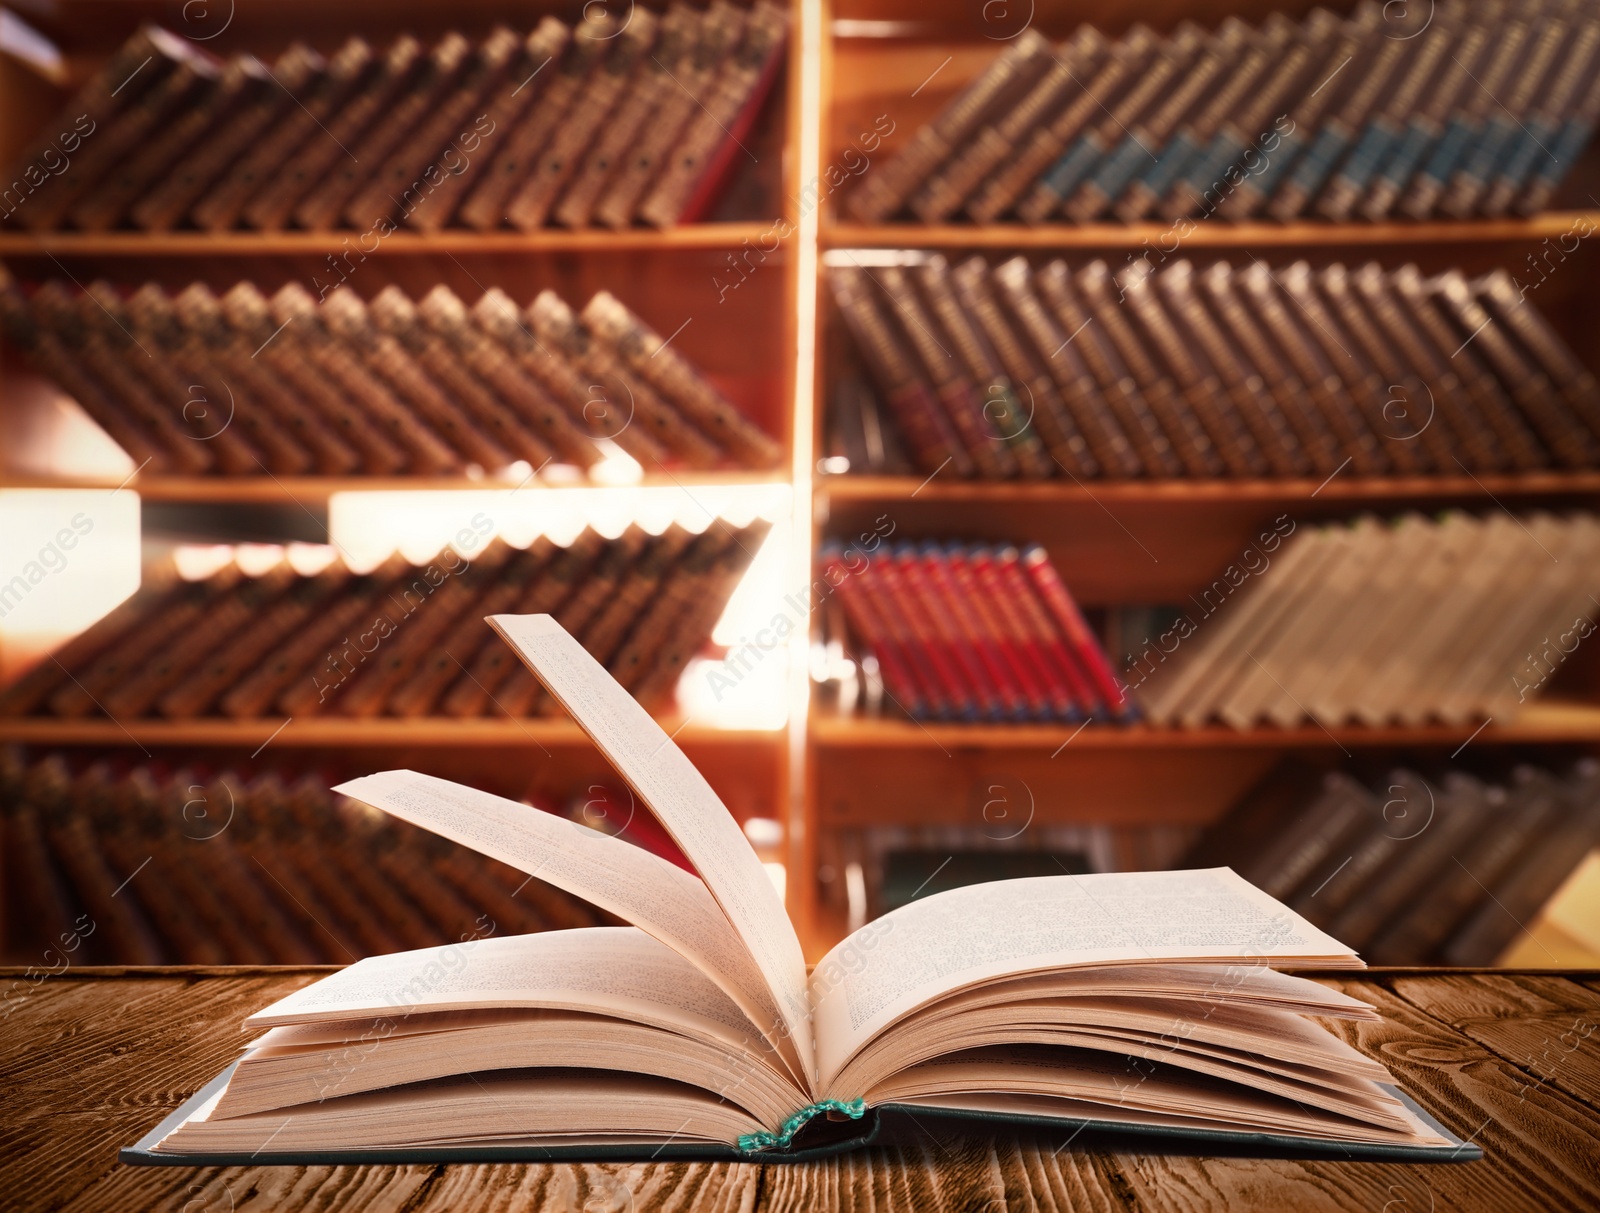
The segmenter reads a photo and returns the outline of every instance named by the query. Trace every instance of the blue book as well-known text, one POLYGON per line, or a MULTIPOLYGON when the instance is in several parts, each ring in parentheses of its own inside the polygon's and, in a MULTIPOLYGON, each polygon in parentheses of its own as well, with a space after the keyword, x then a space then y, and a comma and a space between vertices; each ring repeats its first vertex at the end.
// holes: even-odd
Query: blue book
POLYGON ((1091 133, 1080 136, 1076 143, 1057 161, 1039 183, 1059 199, 1069 197, 1092 171, 1099 160, 1106 154, 1097 137, 1091 133))

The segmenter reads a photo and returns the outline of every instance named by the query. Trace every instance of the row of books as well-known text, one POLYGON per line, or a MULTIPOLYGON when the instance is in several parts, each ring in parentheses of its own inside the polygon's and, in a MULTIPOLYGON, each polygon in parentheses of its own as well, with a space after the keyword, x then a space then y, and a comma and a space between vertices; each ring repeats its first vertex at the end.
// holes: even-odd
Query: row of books
MULTIPOLYGON (((122 764, 52 753, 30 756, 11 748, 0 753, 0 828, 4 836, 5 958, 35 975, 81 964, 345 964, 361 957, 496 935, 602 924, 607 916, 518 870, 332 793, 323 777, 273 769, 255 772, 122 764)), ((4 1002, 28 994, 27 978, 9 989, 4 1002)))
POLYGON ((83 287, 53 278, 28 291, 6 277, 0 281, 0 326, 38 369, 72 397, 142 469, 197 475, 451 473, 473 468, 495 473, 520 462, 535 470, 554 463, 588 468, 601 460, 610 441, 651 471, 671 465, 772 467, 781 459, 782 446, 741 413, 696 367, 610 293, 601 291, 578 313, 548 289, 523 308, 495 287, 470 306, 441 283, 417 302, 391 284, 366 303, 351 289, 335 289, 320 301, 294 281, 269 296, 244 280, 219 295, 198 281, 173 294, 150 282, 129 293, 102 279, 83 287))
MULTIPOLYGON (((1427 276, 1415 267, 1329 266, 1171 262, 1158 270, 1145 258, 1116 271, 1099 259, 1073 269, 1060 259, 1036 267, 1020 256, 993 266, 977 255, 952 267, 942 256, 911 254, 894 264, 867 265, 850 252, 833 255, 828 276, 841 316, 900 442, 919 471, 969 477, 1326 477, 1346 467, 1355 475, 1479 473, 1600 466, 1600 383, 1502 269, 1471 279, 1456 270, 1427 276)), ((853 468, 888 450, 875 417, 863 422, 860 395, 845 394, 835 439, 853 468)))
POLYGON ((706 216, 727 174, 747 153, 743 145, 783 57, 789 17, 769 0, 745 7, 714 0, 704 11, 676 2, 663 14, 631 4, 622 20, 593 5, 573 27, 547 16, 525 36, 501 25, 479 41, 451 32, 429 46, 406 34, 382 49, 353 36, 327 58, 297 42, 268 64, 244 53, 219 61, 195 42, 148 26, 113 54, 5 179, 4 212, 32 230, 111 230, 345 228, 378 242, 403 224, 428 233, 452 224, 473 229, 652 225, 661 227, 706 216))
POLYGON ((656 536, 634 525, 613 540, 587 529, 565 548, 542 536, 524 550, 491 540, 469 562, 450 547, 422 566, 395 556, 371 572, 356 574, 338 560, 313 576, 299 572, 286 560, 260 575, 248 576, 235 563, 200 581, 183 581, 171 565, 147 570, 140 591, 0 692, 0 715, 114 719, 336 715, 355 718, 559 714, 559 707, 484 620, 491 614, 552 614, 639 702, 655 708, 670 698, 686 664, 703 646, 771 525, 762 520, 737 528, 719 520, 698 536, 675 525, 656 536))
POLYGON ((1401 768, 1369 785, 1341 771, 1324 775, 1293 767, 1276 772, 1210 831, 1178 865, 1184 867, 1227 865, 1377 965, 1490 966, 1514 942, 1600 839, 1600 763, 1586 758, 1566 773, 1519 765, 1502 778, 1485 779, 1455 769, 1427 775, 1401 768))
POLYGON ((967 721, 1064 721, 1129 717, 1133 712, 1099 642, 1043 548, 929 543, 882 545, 873 552, 827 544, 820 553, 821 572, 842 605, 852 650, 875 661, 885 692, 897 708, 915 719, 967 721))
POLYGON ((1600 17, 1566 0, 1507 6, 1496 0, 1441 0, 1436 5, 1397 6, 1366 0, 1346 19, 1318 7, 1297 22, 1274 12, 1256 27, 1231 16, 1209 31, 1186 20, 1164 36, 1139 23, 1115 40, 1086 25, 1059 47, 1031 29, 1019 36, 892 159, 868 171, 846 202, 848 213, 862 222, 882 222, 908 212, 926 224, 963 216, 982 224, 1014 216, 1027 222, 1161 219, 1182 225, 1196 220, 1316 217, 1329 220, 1529 215, 1544 208, 1590 138, 1600 106, 1600 17))
POLYGON ((1125 675, 1150 721, 1194 727, 1215 719, 1242 730, 1265 723, 1289 728, 1309 720, 1328 726, 1508 721, 1548 686, 1591 633, 1600 614, 1600 518, 1584 513, 1571 515, 1493 513, 1481 518, 1454 511, 1438 519, 1411 514, 1386 522, 1369 516, 1297 532, 1265 552, 1254 546, 1191 600, 1195 609, 1161 636, 1146 639, 1125 675))

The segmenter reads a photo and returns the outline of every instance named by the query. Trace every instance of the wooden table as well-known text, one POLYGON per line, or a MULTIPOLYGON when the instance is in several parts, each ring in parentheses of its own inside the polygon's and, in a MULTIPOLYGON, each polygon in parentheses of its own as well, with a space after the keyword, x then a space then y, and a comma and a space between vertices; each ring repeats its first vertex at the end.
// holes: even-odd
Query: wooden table
MULTIPOLYGON (((117 1148, 136 1140, 226 1064, 242 1044, 241 1019, 327 969, 71 969, 37 983, 0 1026, 0 1205, 12 1208, 223 1210, 244 1209, 565 1210, 606 1213, 640 1210, 781 1210, 850 1209, 998 1211, 1007 1209, 1360 1210, 1375 1213, 1600 1207, 1600 974, 1386 970, 1328 979, 1383 1010, 1384 1024, 1349 1026, 1351 1042, 1385 1062, 1411 1093, 1453 1131, 1483 1146, 1482 1162, 1442 1166, 1275 1161, 1100 1153, 930 1133, 912 1145, 802 1165, 527 1165, 204 1168, 133 1168, 116 1163, 117 1148)), ((0 992, 22 977, 20 970, 0 970, 0 992)))

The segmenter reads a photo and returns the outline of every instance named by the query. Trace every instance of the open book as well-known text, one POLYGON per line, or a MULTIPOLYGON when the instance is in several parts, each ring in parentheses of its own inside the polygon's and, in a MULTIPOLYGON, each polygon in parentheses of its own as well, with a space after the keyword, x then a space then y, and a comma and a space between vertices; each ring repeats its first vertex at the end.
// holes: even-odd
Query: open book
POLYGON ((1345 1157, 1476 1158, 1396 1090, 1386 1070, 1317 1023, 1316 1018, 1377 1019, 1371 1007, 1279 967, 1360 967, 1347 949, 1227 869, 1032 878, 962 888, 920 899, 854 932, 808 974, 799 941, 767 875, 731 814, 669 737, 550 616, 493 616, 490 621, 603 751, 696 867, 698 877, 638 847, 513 801, 403 769, 355 779, 337 790, 581 896, 633 925, 483 939, 362 960, 250 1016, 244 1027, 265 1030, 230 1068, 122 1157, 140 1163, 585 1158, 782 1157, 850 1146, 898 1117, 966 1117, 1071 1134, 1085 1127, 1240 1148, 1345 1157))

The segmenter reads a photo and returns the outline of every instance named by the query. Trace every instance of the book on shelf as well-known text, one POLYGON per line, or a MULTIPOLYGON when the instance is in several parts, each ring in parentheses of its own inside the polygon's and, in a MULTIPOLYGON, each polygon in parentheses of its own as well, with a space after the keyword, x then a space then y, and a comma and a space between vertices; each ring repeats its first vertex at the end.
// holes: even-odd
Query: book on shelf
POLYGON ((154 565, 133 597, 0 690, 0 717, 98 718, 109 705, 113 719, 253 719, 275 715, 359 718, 554 714, 555 706, 537 697, 537 685, 511 679, 482 615, 534 607, 559 616, 640 700, 656 708, 669 699, 689 658, 700 651, 771 526, 762 519, 737 527, 719 519, 700 536, 675 527, 656 537, 634 525, 612 540, 587 529, 567 546, 541 539, 523 550, 486 537, 490 520, 480 514, 451 547, 419 565, 394 557, 368 572, 354 573, 337 560, 312 576, 294 570, 286 560, 257 576, 247 576, 233 562, 200 581, 184 581, 169 565, 154 565))
POLYGON ((1031 28, 1009 42, 895 153, 863 174, 842 205, 856 222, 917 221, 1132 222, 1158 215, 1181 239, 1199 221, 1451 219, 1533 214, 1546 207, 1590 138, 1600 104, 1594 69, 1600 49, 1596 17, 1563 4, 1517 9, 1489 0, 1402 11, 1369 0, 1343 16, 1318 8, 1292 18, 1274 11, 1253 24, 1230 15, 1208 30, 1186 19, 1162 34, 1136 23, 1114 39, 1086 24, 1056 46, 1031 28))
MULTIPOLYGON (((1362 476, 1457 476, 1600 466, 1600 383, 1507 271, 1423 273, 1414 266, 1326 265, 1171 261, 1158 267, 1141 257, 1115 272, 1105 261, 1032 263, 1020 256, 996 265, 977 255, 950 269, 939 253, 909 254, 904 264, 867 267, 848 251, 833 251, 826 270, 841 324, 839 380, 863 367, 917 471, 967 478, 1243 478, 1329 476, 1346 467, 1362 476)), ((850 470, 883 471, 890 457, 867 452, 850 470)))
POLYGON ((0 821, 6 845, 5 955, 13 961, 51 965, 68 949, 74 964, 327 964, 483 935, 602 925, 607 919, 568 895, 525 878, 507 866, 331 793, 322 774, 275 766, 255 771, 83 758, 57 751, 25 754, 15 747, 0 751, 0 821), (68 943, 76 922, 81 945, 68 943))
POLYGON ((820 554, 820 572, 837 588, 848 633, 846 650, 876 660, 889 701, 914 719, 970 721, 1072 721, 1131 717, 1135 711, 1082 613, 1042 547, 926 543, 882 545, 870 552, 827 543, 820 554))
POLYGON ((252 1164, 510 1158, 770 1158, 854 1148, 887 1122, 925 1115, 1068 1136, 1086 1127, 1172 1147, 1442 1161, 1478 1156, 1401 1095, 1386 1069, 1314 1020, 1375 1021, 1372 1007, 1280 967, 1351 967, 1356 955, 1228 870, 1042 877, 996 882, 929 895, 857 931, 807 975, 799 941, 746 835, 671 739, 551 616, 501 615, 490 622, 594 741, 693 865, 697 876, 639 847, 474 789, 403 770, 349 780, 336 790, 581 896, 632 925, 477 940, 364 960, 249 1016, 246 1028, 267 1030, 221 1075, 121 1156, 125 1162, 189 1164, 251 1158, 252 1164))
POLYGON ((1239 564, 1231 566, 1191 601, 1195 610, 1163 637, 1173 643, 1141 642, 1124 677, 1146 716, 1156 723, 1193 727, 1215 720, 1241 730, 1268 724, 1288 729, 1312 721, 1325 727, 1445 724, 1460 727, 1515 720, 1523 707, 1543 692, 1596 624, 1594 562, 1600 526, 1589 513, 1474 516, 1453 510, 1437 520, 1410 513, 1388 523, 1367 516, 1298 533, 1286 518, 1239 564))
POLYGON ((705 374, 609 292, 599 292, 579 314, 546 290, 524 311, 497 289, 470 305, 441 283, 418 302, 391 284, 366 301, 349 289, 323 290, 321 302, 297 282, 284 285, 270 298, 246 280, 219 295, 197 282, 174 294, 150 282, 130 294, 101 279, 82 289, 52 277, 31 290, 0 272, 0 328, 150 474, 352 475, 442 474, 548 466, 592 468, 612 440, 652 471, 676 465, 770 468, 781 462, 782 446, 719 391, 705 374))
POLYGON ((498 24, 480 39, 449 31, 430 44, 404 34, 384 46, 352 37, 326 60, 297 43, 268 66, 246 53, 217 58, 194 42, 154 26, 145 26, 107 60, 10 172, 4 215, 36 232, 59 230, 345 230, 365 242, 385 239, 404 224, 427 234, 444 229, 665 226, 707 219, 749 151, 750 137, 784 62, 790 15, 770 0, 744 7, 716 0, 703 11, 675 3, 664 16, 643 7, 621 19, 587 8, 572 25, 547 16, 527 34, 498 24))
POLYGON ((1537 916, 1542 907, 1600 841, 1600 766, 1584 758, 1563 774, 1525 764, 1484 777, 1455 769, 1424 773, 1402 767, 1365 780, 1339 770, 1322 774, 1292 761, 1274 772, 1197 841, 1178 866, 1230 865, 1244 877, 1378 963, 1407 966, 1441 964, 1471 967, 1492 966, 1537 916))

